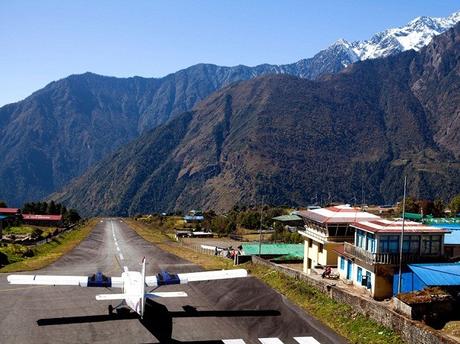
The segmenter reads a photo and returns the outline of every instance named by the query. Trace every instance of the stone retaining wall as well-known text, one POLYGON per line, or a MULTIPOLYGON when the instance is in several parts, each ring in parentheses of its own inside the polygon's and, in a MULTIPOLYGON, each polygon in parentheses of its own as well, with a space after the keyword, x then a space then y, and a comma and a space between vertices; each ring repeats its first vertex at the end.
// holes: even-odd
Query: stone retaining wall
POLYGON ((458 342, 440 332, 433 329, 419 322, 411 320, 387 307, 386 305, 374 300, 361 297, 350 293, 343 289, 337 287, 332 283, 325 281, 317 280, 299 271, 286 267, 275 264, 255 256, 251 257, 253 263, 267 266, 294 278, 303 280, 310 285, 329 295, 332 299, 349 305, 356 311, 398 332, 407 343, 434 344, 442 343, 451 344, 458 344, 458 342))

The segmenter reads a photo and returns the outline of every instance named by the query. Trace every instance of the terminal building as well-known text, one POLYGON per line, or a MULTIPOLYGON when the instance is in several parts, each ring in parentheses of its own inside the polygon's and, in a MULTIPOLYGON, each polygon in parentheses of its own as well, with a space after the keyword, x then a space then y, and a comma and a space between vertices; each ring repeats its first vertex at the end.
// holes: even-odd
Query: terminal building
MULTIPOLYGON (((350 225, 354 230, 354 242, 346 242, 335 248, 339 258, 337 264, 341 279, 366 291, 375 299, 383 299, 391 297, 393 293, 394 277, 399 270, 400 256, 400 244, 403 222, 402 220, 394 221, 380 219, 376 220, 356 222, 350 225)), ((447 260, 444 250, 444 236, 449 232, 441 228, 432 227, 416 222, 406 221, 404 227, 402 262, 404 270, 409 264, 443 262, 447 260)))
POLYGON ((333 266, 337 266, 337 253, 335 250, 345 242, 354 243, 355 228, 350 225, 359 221, 371 221, 381 218, 376 215, 363 211, 359 208, 352 207, 348 205, 340 205, 324 208, 301 211, 297 213, 304 220, 304 229, 298 232, 305 237, 304 246, 304 262, 303 271, 308 274, 316 267, 333 266))

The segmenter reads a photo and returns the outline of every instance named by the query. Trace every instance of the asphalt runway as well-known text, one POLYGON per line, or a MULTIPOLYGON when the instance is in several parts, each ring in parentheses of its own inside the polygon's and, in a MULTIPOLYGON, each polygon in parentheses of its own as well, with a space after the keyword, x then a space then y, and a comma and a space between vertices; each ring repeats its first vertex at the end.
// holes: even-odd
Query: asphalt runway
MULTIPOLYGON (((309 316, 282 296, 252 277, 240 279, 191 283, 186 285, 164 286, 156 291, 185 291, 189 297, 149 300, 143 320, 132 314, 121 317, 108 315, 108 304, 116 305, 116 301, 96 301, 94 295, 104 293, 119 293, 119 289, 114 288, 110 290, 95 288, 9 285, 6 279, 7 274, 0 274, 0 343, 202 343, 206 344, 231 343, 235 344, 252 343, 314 343, 310 337, 323 344, 346 343, 344 339, 316 320, 309 316), (258 338, 272 338, 264 341, 258 338)), ((120 276, 124 268, 140 271, 140 262, 145 255, 147 261, 147 275, 155 275, 161 270, 172 272, 189 272, 200 271, 199 267, 178 257, 163 251, 142 239, 120 219, 104 219, 79 246, 50 266, 35 273, 52 274, 91 275, 99 271, 108 276, 120 276)))

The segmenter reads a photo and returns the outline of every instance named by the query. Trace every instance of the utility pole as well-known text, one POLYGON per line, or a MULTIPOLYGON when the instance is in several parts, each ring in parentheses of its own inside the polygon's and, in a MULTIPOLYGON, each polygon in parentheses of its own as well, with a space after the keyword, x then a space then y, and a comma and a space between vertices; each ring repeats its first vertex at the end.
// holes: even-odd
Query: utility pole
POLYGON ((399 264, 399 268, 398 289, 398 294, 402 293, 401 292, 402 280, 402 270, 403 250, 403 241, 404 237, 405 221, 405 212, 406 194, 407 180, 407 176, 405 176, 404 179, 404 190, 403 197, 402 218, 402 227, 400 239, 400 247, 399 264))
POLYGON ((262 203, 260 212, 260 216, 259 233, 259 248, 258 253, 259 257, 261 257, 261 253, 262 237, 262 222, 263 212, 264 196, 262 196, 262 203))

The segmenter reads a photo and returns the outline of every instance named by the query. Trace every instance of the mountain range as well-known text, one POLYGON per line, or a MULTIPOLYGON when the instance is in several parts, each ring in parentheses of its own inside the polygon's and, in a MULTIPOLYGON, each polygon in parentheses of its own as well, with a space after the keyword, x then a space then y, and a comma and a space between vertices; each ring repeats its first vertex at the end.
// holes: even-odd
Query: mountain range
POLYGON ((460 11, 446 18, 418 17, 402 28, 390 29, 375 35, 368 41, 350 43, 344 40, 340 40, 311 58, 301 60, 293 64, 225 67, 208 64, 199 64, 161 78, 118 78, 102 76, 91 73, 76 75, 51 83, 22 101, 4 106, 0 110, 0 199, 5 199, 9 204, 20 205, 25 201, 37 200, 63 187, 73 178, 80 176, 93 165, 149 130, 165 123, 186 111, 190 111, 201 101, 216 91, 236 82, 255 78, 263 75, 284 74, 314 80, 331 73, 337 73, 350 64, 362 60, 395 54, 408 49, 419 49, 430 41, 432 37, 446 30, 460 19, 460 11))
POLYGON ((236 204, 247 205, 265 202, 273 204, 306 205, 316 193, 332 201, 356 201, 364 190, 367 200, 374 202, 394 202, 402 197, 402 175, 408 175, 409 194, 422 198, 449 198, 460 190, 460 23, 452 29, 437 37, 419 52, 412 50, 384 58, 367 60, 353 64, 340 73, 328 75, 314 81, 287 75, 270 75, 236 83, 216 92, 198 104, 192 111, 184 112, 125 146, 93 167, 61 192, 53 195, 53 199, 79 209, 85 214, 117 214, 124 215, 147 212, 197 208, 227 210, 236 204))

